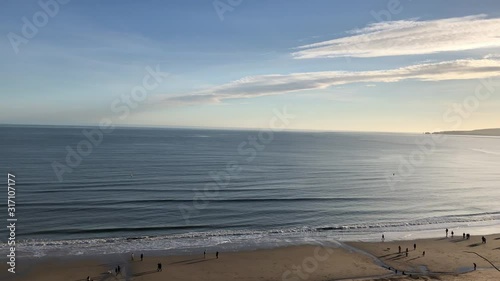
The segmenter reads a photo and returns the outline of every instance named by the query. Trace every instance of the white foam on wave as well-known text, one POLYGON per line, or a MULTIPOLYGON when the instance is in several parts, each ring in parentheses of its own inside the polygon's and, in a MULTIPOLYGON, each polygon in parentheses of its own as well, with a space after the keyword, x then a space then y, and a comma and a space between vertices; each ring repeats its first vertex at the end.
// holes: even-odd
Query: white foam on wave
MULTIPOLYGON (((116 238, 50 241, 38 240, 21 241, 18 245, 18 255, 24 257, 62 256, 71 255, 75 256, 111 254, 122 254, 134 252, 162 251, 170 255, 195 253, 205 249, 209 250, 228 251, 249 250, 297 245, 322 243, 332 246, 338 245, 338 241, 380 241, 381 233, 385 234, 386 240, 403 240, 439 237, 443 235, 445 227, 454 230, 457 236, 463 232, 480 235, 500 233, 500 219, 496 220, 487 220, 463 222, 450 222, 437 224, 409 224, 405 226, 388 224, 384 227, 370 228, 359 226, 346 228, 342 227, 308 228, 303 227, 288 229, 261 231, 250 231, 244 230, 232 231, 196 232, 181 234, 161 236, 146 236, 131 238, 116 238)), ((7 250, 7 244, 1 244, 0 250, 7 250)))

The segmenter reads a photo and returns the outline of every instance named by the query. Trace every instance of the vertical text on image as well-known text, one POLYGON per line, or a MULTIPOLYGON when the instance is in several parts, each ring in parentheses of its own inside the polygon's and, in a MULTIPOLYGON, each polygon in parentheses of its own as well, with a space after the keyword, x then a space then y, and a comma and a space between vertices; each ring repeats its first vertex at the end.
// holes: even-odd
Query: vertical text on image
POLYGON ((8 240, 7 244, 9 246, 7 258, 8 258, 7 264, 9 265, 8 270, 11 273, 15 273, 16 257, 16 224, 17 220, 16 215, 16 209, 15 211, 16 203, 15 201, 16 197, 16 183, 14 174, 8 173, 7 176, 7 206, 8 210, 7 227, 9 231, 8 240))

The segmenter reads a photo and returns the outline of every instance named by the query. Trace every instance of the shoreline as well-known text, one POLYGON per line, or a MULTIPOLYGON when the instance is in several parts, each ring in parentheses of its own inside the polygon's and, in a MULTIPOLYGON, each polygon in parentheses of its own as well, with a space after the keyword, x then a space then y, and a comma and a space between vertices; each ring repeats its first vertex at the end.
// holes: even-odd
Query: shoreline
MULTIPOLYGON (((384 228, 371 230, 362 228, 358 230, 347 229, 343 231, 311 231, 284 233, 275 231, 268 233, 263 232, 241 231, 230 232, 214 236, 210 233, 196 232, 177 235, 131 237, 97 238, 66 240, 35 240, 21 241, 17 246, 17 257, 25 259, 36 259, 54 257, 91 257, 101 255, 127 254, 132 251, 142 251, 150 254, 169 255, 188 255, 196 252, 201 249, 214 250, 218 249, 227 252, 237 252, 305 245, 321 243, 328 246, 336 247, 339 243, 360 242, 380 242, 380 234, 385 233, 386 241, 396 241, 420 239, 430 239, 442 236, 446 227, 453 229, 457 232, 464 232, 485 235, 500 233, 500 220, 492 220, 455 224, 438 224, 422 229, 408 228, 384 228)), ((5 243, 0 246, 0 251, 7 251, 8 247, 5 243)))
POLYGON ((332 280, 405 280, 411 273, 413 279, 418 278, 433 278, 437 276, 443 280, 491 280, 500 279, 500 273, 492 265, 500 266, 500 234, 487 235, 487 244, 481 244, 481 236, 471 236, 470 240, 464 240, 461 235, 454 238, 437 238, 372 242, 363 242, 359 241, 340 243, 335 248, 330 245, 300 245, 248 251, 220 252, 219 260, 215 258, 213 250, 208 252, 207 258, 203 258, 203 251, 186 255, 166 255, 163 251, 145 252, 145 262, 138 261, 140 252, 135 253, 135 262, 130 261, 130 254, 114 254, 94 256, 41 257, 19 260, 18 274, 6 274, 8 268, 4 265, 0 266, 0 280, 26 281, 31 280, 50 281, 85 280, 87 275, 96 280, 146 280, 157 281, 167 278, 177 280, 191 280, 195 279, 214 280, 309 280, 313 281, 332 280), (115 277, 113 268, 120 264, 125 274, 115 277), (164 271, 159 273, 155 271, 157 262, 164 264, 164 271), (402 254, 398 253, 397 246, 402 246, 402 254), (409 248, 409 256, 405 256, 405 248, 409 248), (473 271, 473 263, 477 264, 477 271, 473 271), (413 244, 417 244, 417 249, 413 251, 413 244), (483 259, 472 252, 476 253, 488 260, 483 259), (402 275, 403 270, 408 275, 402 275), (426 254, 422 256, 424 249, 426 254))

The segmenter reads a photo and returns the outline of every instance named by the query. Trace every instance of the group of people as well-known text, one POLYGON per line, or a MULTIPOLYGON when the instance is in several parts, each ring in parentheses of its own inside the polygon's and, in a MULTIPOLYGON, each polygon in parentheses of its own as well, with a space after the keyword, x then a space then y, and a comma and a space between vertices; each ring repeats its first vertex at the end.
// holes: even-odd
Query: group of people
POLYGON ((412 274, 408 274, 404 271, 399 271, 395 268, 388 267, 388 269, 392 271, 393 269, 395 274, 401 273, 401 275, 409 275, 410 277, 414 276, 412 274))
MULTIPOLYGON (((469 240, 470 238, 470 234, 468 233, 463 233, 463 236, 462 236, 464 240, 469 240)), ((485 236, 482 236, 482 243, 485 244, 486 244, 487 241, 485 236)), ((451 238, 455 237, 454 236, 454 232, 452 230, 451 232, 451 238)), ((448 234, 449 230, 447 229, 445 230, 446 234, 446 237, 448 237, 448 234)))
MULTIPOLYGON (((463 233, 463 237, 464 241, 465 239, 469 240, 470 238, 470 234, 463 233)), ((486 244, 487 241, 485 236, 482 236, 482 243, 485 244, 486 244)), ((409 248, 406 248, 405 253, 406 257, 408 257, 409 253, 409 248)), ((402 252, 402 247, 400 246, 398 246, 398 253, 401 254, 402 252)), ((449 232, 449 228, 445 230, 446 234, 446 237, 448 237, 449 232)), ((416 251, 417 247, 416 243, 414 243, 413 246, 414 251, 416 251)), ((473 263, 473 267, 475 271, 477 268, 477 267, 476 263, 473 263)), ((451 232, 451 238, 455 237, 454 236, 454 232, 452 230, 451 232)), ((422 257, 425 257, 426 252, 424 250, 422 253, 422 257)), ((385 235, 382 235, 382 241, 385 241, 385 235)), ((396 274, 398 274, 398 270, 396 269, 394 269, 396 274)), ((404 275, 406 275, 404 271, 401 273, 404 275)), ((390 271, 391 270, 393 269, 389 267, 390 271)))
MULTIPOLYGON (((114 272, 116 276, 121 273, 121 268, 119 264, 118 266, 114 268, 114 272)), ((86 280, 88 281, 92 281, 94 280, 89 277, 91 276, 87 276, 86 280)), ((109 274, 113 274, 112 273, 111 269, 110 271, 108 271, 109 274)))
POLYGON ((118 265, 115 269, 115 274, 117 275, 121 273, 121 267, 118 265))
MULTIPOLYGON (((463 233, 463 236, 462 236, 464 240, 469 240, 471 236, 470 235, 469 233, 463 233)), ((482 236, 482 244, 486 244, 487 241, 485 236, 482 236)), ((473 263, 473 267, 475 271, 477 267, 476 263, 473 263)), ((445 230, 446 234, 446 237, 448 237, 448 234, 449 230, 447 229, 445 230)), ((452 239, 453 238, 454 232, 452 230, 451 234, 452 239)))
MULTIPOLYGON (((157 264, 157 272, 161 272, 162 270, 162 264, 161 262, 157 264)), ((120 266, 118 266, 118 267, 114 269, 117 276, 120 272, 120 266)), ((142 252, 140 256, 140 261, 143 261, 144 259, 144 255, 142 252)), ((219 258, 219 254, 218 250, 215 254, 217 260, 219 258)), ((131 256, 131 260, 134 261, 134 253, 132 253, 131 256)), ((204 258, 206 258, 206 249, 204 252, 204 258)), ((88 280, 90 280, 89 277, 88 280)))
MULTIPOLYGON (((162 270, 162 266, 161 262, 157 264, 157 272, 161 272, 162 270)), ((142 252, 140 256, 140 261, 143 261, 144 259, 144 255, 142 252)), ((131 260, 134 261, 134 253, 132 253, 131 256, 131 260)), ((118 265, 118 271, 120 267, 118 265)))
MULTIPOLYGON (((467 233, 463 233, 463 236, 462 236, 465 241, 465 239, 468 240, 470 239, 470 235, 469 233, 465 234, 467 233)), ((445 231, 446 233, 446 237, 448 237, 449 230, 447 227, 445 231)), ((454 238, 454 231, 451 231, 451 238, 454 238)), ((483 237, 484 239, 484 236, 483 237)))
MULTIPOLYGON (((219 255, 219 254, 218 250, 215 255, 216 255, 216 259, 218 259, 219 255)), ((206 259, 206 250, 204 250, 203 256, 204 254, 204 259, 206 259)))
MULTIPOLYGON (((409 248, 406 248, 405 253, 406 257, 408 257, 409 253, 409 248)), ((402 250, 401 246, 398 246, 398 252, 400 255, 402 250)), ((417 247, 416 243, 414 243, 413 246, 414 251, 416 251, 417 247)), ((425 251, 423 251, 422 256, 425 256, 425 251)))
MULTIPOLYGON (((140 256, 140 261, 143 261, 144 257, 144 255, 142 252, 140 256)), ((134 258, 134 253, 132 253, 131 256, 131 261, 132 261, 136 260, 134 258)))

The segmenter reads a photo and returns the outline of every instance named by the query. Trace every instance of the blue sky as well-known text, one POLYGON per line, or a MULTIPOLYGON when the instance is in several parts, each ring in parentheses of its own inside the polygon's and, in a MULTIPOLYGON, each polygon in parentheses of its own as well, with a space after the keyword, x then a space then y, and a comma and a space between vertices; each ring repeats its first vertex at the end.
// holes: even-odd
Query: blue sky
POLYGON ((226 128, 265 128, 276 109, 287 107, 296 117, 288 129, 412 132, 500 127, 500 1, 417 1, 403 0, 365 1, 224 0, 216 1, 117 1, 71 1, 63 5, 55 0, 25 1, 8 0, 0 2, 0 31, 3 35, 0 44, 0 96, 0 123, 81 125, 96 124, 105 117, 120 125, 211 127, 226 128), (170 74, 148 92, 147 99, 136 104, 124 118, 119 118, 111 104, 123 95, 129 95, 134 87, 141 85, 148 66, 170 74), (29 38, 23 35, 23 17, 33 24, 37 13, 43 12, 45 3, 55 10, 54 2, 58 10, 29 38), (459 114, 453 106, 475 99, 479 102, 465 114, 459 114), (480 100, 475 94, 477 87, 489 84, 488 97, 480 100), (13 43, 13 38, 24 38, 22 43, 13 43))

